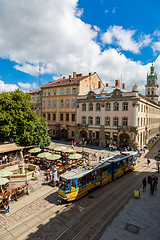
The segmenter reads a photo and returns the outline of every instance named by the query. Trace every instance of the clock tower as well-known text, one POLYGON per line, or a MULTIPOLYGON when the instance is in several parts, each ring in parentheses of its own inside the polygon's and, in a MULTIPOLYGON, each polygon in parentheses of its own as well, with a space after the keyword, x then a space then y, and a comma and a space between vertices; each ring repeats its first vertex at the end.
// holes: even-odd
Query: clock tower
POLYGON ((157 83, 157 77, 156 73, 154 69, 153 63, 152 61, 152 66, 150 68, 150 72, 149 76, 147 73, 147 84, 145 86, 145 96, 156 103, 158 103, 158 87, 159 87, 157 83))

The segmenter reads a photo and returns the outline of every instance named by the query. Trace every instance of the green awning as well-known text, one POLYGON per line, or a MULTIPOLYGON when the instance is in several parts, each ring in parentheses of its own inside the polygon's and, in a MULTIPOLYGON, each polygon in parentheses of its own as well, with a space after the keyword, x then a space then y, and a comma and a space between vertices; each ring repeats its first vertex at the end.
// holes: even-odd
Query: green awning
POLYGON ((82 158, 82 155, 80 154, 71 154, 67 157, 72 160, 76 159, 74 160, 82 158))
POLYGON ((0 178, 0 185, 4 185, 10 181, 6 178, 0 178))
POLYGON ((67 147, 63 146, 58 146, 53 149, 56 151, 57 151, 61 152, 67 149, 67 147))
POLYGON ((14 173, 5 169, 1 169, 0 172, 0 178, 7 177, 11 176, 11 175, 14 173))
POLYGON ((46 158, 52 155, 50 154, 52 153, 46 152, 42 152, 44 153, 39 153, 37 156, 37 157, 42 158, 46 158))
POLYGON ((49 160, 57 160, 61 158, 62 156, 58 154, 53 154, 49 156, 46 158, 49 160))
POLYGON ((39 148, 33 148, 28 151, 30 153, 37 153, 41 151, 41 149, 39 148))

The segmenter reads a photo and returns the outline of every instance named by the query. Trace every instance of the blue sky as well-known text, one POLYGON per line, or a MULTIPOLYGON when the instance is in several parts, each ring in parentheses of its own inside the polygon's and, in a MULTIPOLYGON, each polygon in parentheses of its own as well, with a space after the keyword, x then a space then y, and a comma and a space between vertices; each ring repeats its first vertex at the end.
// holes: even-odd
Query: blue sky
POLYGON ((74 71, 85 74, 96 71, 104 83, 105 81, 112 85, 115 79, 121 79, 126 85, 126 87, 129 91, 135 83, 139 84, 139 92, 144 93, 144 86, 146 82, 146 76, 153 60, 158 77, 160 80, 160 25, 159 27, 160 17, 159 13, 160 5, 158 0, 147 1, 142 0, 140 1, 112 0, 113 1, 102 0, 27 0, 16 1, 1 0, 0 15, 0 92, 13 90, 19 88, 25 91, 38 88, 38 78, 39 60, 41 60, 42 75, 41 79, 42 85, 48 82, 63 76, 67 76, 74 71))

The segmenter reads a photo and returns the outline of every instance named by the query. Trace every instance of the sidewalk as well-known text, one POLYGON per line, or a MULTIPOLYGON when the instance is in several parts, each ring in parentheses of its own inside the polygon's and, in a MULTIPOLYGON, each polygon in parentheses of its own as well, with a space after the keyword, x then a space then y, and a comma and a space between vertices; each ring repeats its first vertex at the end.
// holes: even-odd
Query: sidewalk
MULTIPOLYGON (((152 196, 150 190, 150 186, 151 185, 147 184, 147 190, 143 191, 141 187, 140 192, 140 199, 135 198, 131 198, 129 201, 114 219, 112 223, 107 227, 100 239, 103 240, 156 240, 160 240, 160 182, 157 189, 152 196)), ((159 178, 160 181, 160 174, 155 173, 159 178)))

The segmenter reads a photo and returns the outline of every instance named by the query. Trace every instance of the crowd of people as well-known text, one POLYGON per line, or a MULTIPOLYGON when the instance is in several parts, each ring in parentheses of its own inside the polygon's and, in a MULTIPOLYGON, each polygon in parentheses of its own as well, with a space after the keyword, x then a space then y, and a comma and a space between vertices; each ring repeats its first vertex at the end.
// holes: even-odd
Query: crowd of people
POLYGON ((143 190, 145 191, 147 186, 147 182, 150 186, 150 190, 152 195, 154 192, 155 191, 156 191, 158 183, 158 177, 155 175, 150 176, 149 174, 148 178, 144 177, 142 181, 143 186, 143 190))

